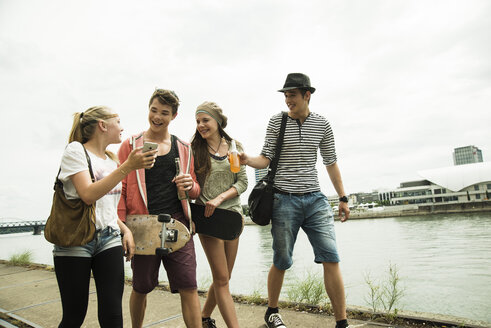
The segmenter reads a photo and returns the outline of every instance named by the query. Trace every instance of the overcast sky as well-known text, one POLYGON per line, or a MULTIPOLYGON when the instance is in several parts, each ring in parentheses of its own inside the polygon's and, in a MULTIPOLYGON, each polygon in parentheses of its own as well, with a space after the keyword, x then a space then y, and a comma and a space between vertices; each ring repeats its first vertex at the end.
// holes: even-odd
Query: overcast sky
MULTIPOLYGON (((249 154, 259 154, 269 117, 287 108, 279 92, 288 72, 303 72, 309 75, 316 91, 311 100, 310 109, 327 117, 334 131, 338 160, 347 193, 398 187, 400 182, 420 179, 416 171, 453 165, 452 152, 454 147, 474 145, 482 149, 485 162, 491 160, 491 2, 486 0, 437 1, 433 0, 409 1, 385 0, 255 1, 34 1, 0 0, 0 144, 2 149, 0 199, 0 217, 46 219, 51 205, 52 187, 72 122, 72 114, 95 105, 108 105, 120 113, 125 138, 147 128, 148 100, 155 87, 173 89, 182 100, 178 117, 171 123, 170 132, 188 141, 195 130, 194 110, 205 100, 217 102, 229 118, 228 133, 242 143, 249 154)), ((319 174, 322 190, 330 196, 335 192, 319 159, 319 174)), ((242 198, 244 204, 253 184, 253 169, 249 168, 249 188, 242 198)))

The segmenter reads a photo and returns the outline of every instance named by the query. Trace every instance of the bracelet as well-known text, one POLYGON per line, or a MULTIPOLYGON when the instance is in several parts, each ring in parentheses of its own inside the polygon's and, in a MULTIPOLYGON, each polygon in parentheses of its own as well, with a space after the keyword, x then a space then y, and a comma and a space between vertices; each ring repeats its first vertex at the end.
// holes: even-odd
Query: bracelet
POLYGON ((127 172, 123 170, 121 166, 120 165, 119 169, 121 173, 125 176, 128 174, 127 172))

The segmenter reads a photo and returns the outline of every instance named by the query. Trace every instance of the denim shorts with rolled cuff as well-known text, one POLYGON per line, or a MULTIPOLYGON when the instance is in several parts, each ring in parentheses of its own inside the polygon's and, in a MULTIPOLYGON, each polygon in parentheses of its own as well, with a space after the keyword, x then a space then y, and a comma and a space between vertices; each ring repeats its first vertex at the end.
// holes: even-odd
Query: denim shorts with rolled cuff
POLYGON ((84 257, 94 257, 100 253, 104 251, 113 247, 122 246, 120 231, 119 229, 115 229, 111 227, 107 227, 96 231, 94 238, 91 242, 81 246, 64 247, 55 245, 53 251, 53 256, 61 256, 84 257))
POLYGON ((337 249, 335 232, 334 227, 334 218, 332 209, 328 202, 327 198, 321 191, 301 195, 283 194, 275 193, 273 207, 273 215, 271 231, 273 239, 273 249, 274 253, 273 262, 276 267, 281 270, 286 270, 290 268, 293 263, 292 257, 294 245, 300 228, 302 228, 307 235, 314 252, 314 261, 317 263, 329 262, 336 263, 340 261, 337 249))
MULTIPOLYGON (((135 255, 132 260, 131 265, 133 272, 133 289, 140 294, 147 294, 153 290, 158 284, 158 278, 161 261, 166 271, 170 287, 172 293, 176 293, 180 290, 197 289, 196 272, 196 257, 193 238, 182 248, 176 251, 162 257, 155 255, 135 255)), ((172 215, 173 218, 183 223, 184 225, 189 226, 189 221, 185 218, 183 213, 177 213, 172 215)))

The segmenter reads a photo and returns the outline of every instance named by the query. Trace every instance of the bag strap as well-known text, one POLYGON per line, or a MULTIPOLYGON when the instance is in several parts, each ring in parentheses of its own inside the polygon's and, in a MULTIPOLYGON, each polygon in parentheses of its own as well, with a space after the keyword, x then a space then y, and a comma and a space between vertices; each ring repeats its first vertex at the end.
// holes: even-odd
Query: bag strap
MULTIPOLYGON (((95 182, 95 178, 93 172, 91 164, 91 160, 85 148, 82 143, 82 146, 84 150, 88 164, 89 171, 91 178, 93 184, 95 182)), ((61 172, 61 166, 60 166, 58 174, 57 174, 54 186, 54 189, 56 189, 56 185, 58 184, 62 186, 63 186, 63 183, 59 179, 59 175, 61 172)))
POLYGON ((93 184, 95 181, 95 180, 91 164, 91 160, 88 154, 84 145, 82 144, 86 157, 88 164, 88 166, 92 182, 93 184))
POLYGON ((53 189, 56 190, 56 186, 59 185, 60 185, 61 189, 63 187, 63 183, 62 183, 60 179, 59 181, 59 175, 61 172, 61 167, 60 165, 59 171, 56 177, 53 189))
POLYGON ((287 116, 288 116, 287 112, 283 112, 280 130, 279 134, 277 138, 275 153, 275 157, 273 159, 271 163, 269 172, 268 177, 269 182, 273 182, 276 172, 279 160, 284 137, 284 135, 286 128, 287 116))

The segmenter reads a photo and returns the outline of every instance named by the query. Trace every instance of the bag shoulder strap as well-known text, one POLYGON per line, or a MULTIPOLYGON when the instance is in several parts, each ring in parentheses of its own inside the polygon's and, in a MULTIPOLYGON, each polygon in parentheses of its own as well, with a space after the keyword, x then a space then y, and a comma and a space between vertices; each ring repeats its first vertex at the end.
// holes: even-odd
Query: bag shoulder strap
POLYGON ((61 172, 61 167, 60 165, 59 171, 56 177, 53 189, 56 190, 56 188, 58 185, 62 188, 63 187, 63 183, 59 179, 59 175, 61 172))
POLYGON ((91 164, 91 160, 84 145, 82 143, 82 146, 84 150, 88 164, 89 171, 91 178, 93 184, 95 182, 95 178, 93 172, 91 164))
POLYGON ((279 134, 277 138, 275 153, 275 156, 272 161, 270 167, 269 174, 268 176, 270 181, 273 181, 275 176, 280 156, 284 135, 286 128, 286 124, 288 115, 287 112, 283 112, 280 130, 279 134))

